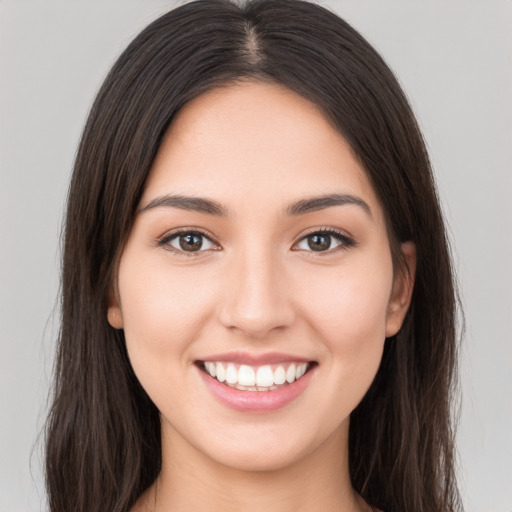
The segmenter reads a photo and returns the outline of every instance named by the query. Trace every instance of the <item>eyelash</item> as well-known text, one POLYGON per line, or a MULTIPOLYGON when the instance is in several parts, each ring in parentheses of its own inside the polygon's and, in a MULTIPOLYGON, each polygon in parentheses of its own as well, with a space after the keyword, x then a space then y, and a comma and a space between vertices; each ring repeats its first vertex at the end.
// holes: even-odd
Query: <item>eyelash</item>
MULTIPOLYGON (((332 249, 328 249, 324 251, 305 250, 304 253, 309 253, 308 256, 314 257, 318 256, 320 257, 346 250, 357 245, 356 241, 353 238, 342 231, 334 228, 317 228, 306 234, 301 237, 298 242, 294 244, 294 248, 301 242, 314 235, 326 235, 335 239, 340 244, 332 249)), ((300 250, 299 248, 294 250, 300 250)))
MULTIPOLYGON (((341 231, 333 228, 317 228, 302 236, 293 246, 292 250, 298 251, 302 249, 293 249, 301 242, 314 235, 326 235, 335 239, 340 244, 333 249, 328 249, 325 251, 301 250, 306 253, 312 253, 308 256, 322 256, 331 254, 348 249, 357 245, 356 241, 352 237, 341 231)), ((194 251, 186 251, 178 249, 169 244, 181 235, 197 235, 207 240, 216 247, 220 246, 212 238, 211 236, 197 229, 191 229, 185 228, 169 233, 165 235, 157 241, 157 245, 180 256, 191 257, 196 257, 207 250, 220 250, 219 248, 194 251)))
MULTIPOLYGON (((206 250, 192 251, 186 251, 178 249, 170 245, 171 241, 178 238, 182 235, 197 235, 207 240, 214 245, 218 247, 218 244, 213 240, 211 236, 200 230, 196 229, 190 229, 184 228, 167 234, 158 240, 157 246, 163 247, 167 250, 176 254, 180 256, 191 257, 196 257, 202 253, 206 250)), ((213 250, 219 250, 218 248, 213 250)))

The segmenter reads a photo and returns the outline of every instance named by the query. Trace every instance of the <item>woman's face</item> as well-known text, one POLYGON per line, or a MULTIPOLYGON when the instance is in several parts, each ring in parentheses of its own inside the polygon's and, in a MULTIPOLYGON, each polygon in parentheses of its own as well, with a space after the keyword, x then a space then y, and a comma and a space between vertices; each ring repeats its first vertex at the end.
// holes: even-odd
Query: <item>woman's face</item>
MULTIPOLYGON (((394 275, 383 211, 366 175, 347 143, 311 102, 278 85, 246 83, 208 92, 186 104, 170 127, 149 176, 130 237, 120 260, 118 277, 107 315, 112 326, 124 329, 128 353, 136 375, 161 414, 163 438, 179 453, 199 455, 236 469, 279 469, 315 452, 318 448, 347 439, 349 416, 369 387, 379 367, 386 337, 398 332, 409 302, 411 283, 400 274, 394 275)), ((402 247, 410 264, 414 267, 414 250, 410 243, 402 247)))

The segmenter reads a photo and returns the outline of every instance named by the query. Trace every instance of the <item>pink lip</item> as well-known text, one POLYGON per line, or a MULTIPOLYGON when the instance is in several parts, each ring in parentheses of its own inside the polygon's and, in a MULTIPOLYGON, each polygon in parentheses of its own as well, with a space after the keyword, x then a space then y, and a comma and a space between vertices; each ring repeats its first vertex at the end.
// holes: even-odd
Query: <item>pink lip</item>
MULTIPOLYGON (((291 402, 300 395, 307 387, 316 368, 316 366, 310 369, 299 379, 292 383, 271 391, 244 391, 235 389, 221 383, 209 375, 198 367, 197 370, 209 390, 219 402, 236 411, 250 413, 267 413, 279 410, 291 402)), ((291 361, 288 355, 286 361, 291 361)), ((225 361, 226 359, 219 359, 225 361)), ((295 361, 298 359, 291 359, 295 361)))
POLYGON ((215 362, 219 361, 224 362, 228 362, 242 364, 253 366, 259 366, 290 362, 297 362, 301 363, 305 362, 309 362, 312 360, 301 357, 297 357, 289 354, 280 353, 251 354, 244 352, 230 352, 228 353, 223 353, 217 354, 201 359, 201 361, 210 362, 215 362))

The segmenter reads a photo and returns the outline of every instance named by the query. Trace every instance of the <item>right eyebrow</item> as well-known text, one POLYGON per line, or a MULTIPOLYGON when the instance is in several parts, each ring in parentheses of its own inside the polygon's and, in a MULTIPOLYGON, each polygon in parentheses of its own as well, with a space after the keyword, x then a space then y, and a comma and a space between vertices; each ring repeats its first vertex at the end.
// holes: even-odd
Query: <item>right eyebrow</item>
POLYGON ((346 205, 355 205, 361 208, 372 218, 372 213, 369 205, 359 197, 348 194, 328 194, 326 195, 312 197, 300 200, 294 203, 287 208, 287 213, 290 215, 300 215, 332 207, 346 205))
POLYGON ((170 207, 218 216, 227 216, 227 210, 218 202, 208 199, 190 196, 172 195, 165 195, 154 198, 145 206, 137 211, 137 214, 159 207, 170 207))

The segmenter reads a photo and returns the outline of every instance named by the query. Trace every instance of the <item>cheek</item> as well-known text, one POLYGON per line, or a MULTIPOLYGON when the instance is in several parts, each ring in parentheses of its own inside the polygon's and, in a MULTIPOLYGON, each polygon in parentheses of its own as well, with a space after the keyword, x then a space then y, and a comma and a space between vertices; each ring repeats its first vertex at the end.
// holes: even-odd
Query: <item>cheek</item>
POLYGON ((165 257, 160 260, 147 263, 144 258, 128 257, 123 260, 119 270, 119 290, 126 342, 132 364, 137 373, 137 367, 151 365, 153 369, 162 368, 162 372, 170 365, 190 363, 185 357, 187 349, 197 336, 212 304, 214 304, 215 284, 210 280, 211 286, 205 287, 201 274, 197 272, 189 272, 169 265, 165 257))
POLYGON ((322 356, 320 363, 324 369, 321 375, 322 394, 317 398, 317 408, 330 412, 323 428, 328 432, 334 429, 346 419, 361 401, 374 379, 381 361, 385 340, 386 317, 388 301, 392 283, 391 265, 389 272, 369 272, 363 268, 357 269, 353 267, 346 271, 341 271, 328 279, 316 279, 309 288, 314 292, 311 296, 310 305, 305 315, 309 320, 309 326, 314 336, 321 340, 322 356))
POLYGON ((336 333, 347 335, 347 341, 367 338, 370 333, 374 332, 383 336, 385 332, 387 310, 392 284, 392 272, 371 272, 363 267, 359 268, 342 269, 338 272, 329 274, 322 278, 316 275, 314 280, 306 285, 310 297, 308 309, 312 318, 316 318, 317 325, 329 335, 328 339, 337 339, 336 333))
POLYGON ((322 341, 326 358, 337 375, 347 379, 360 377, 364 380, 372 379, 380 363, 385 339, 387 311, 392 284, 392 262, 381 258, 377 266, 365 264, 345 266, 324 275, 316 273, 315 278, 306 283, 301 294, 309 294, 309 300, 303 316, 308 319, 310 326, 322 341))

